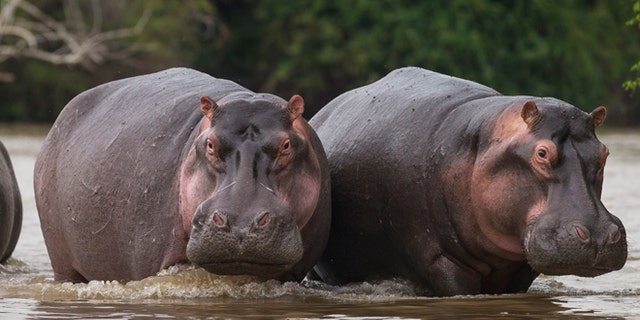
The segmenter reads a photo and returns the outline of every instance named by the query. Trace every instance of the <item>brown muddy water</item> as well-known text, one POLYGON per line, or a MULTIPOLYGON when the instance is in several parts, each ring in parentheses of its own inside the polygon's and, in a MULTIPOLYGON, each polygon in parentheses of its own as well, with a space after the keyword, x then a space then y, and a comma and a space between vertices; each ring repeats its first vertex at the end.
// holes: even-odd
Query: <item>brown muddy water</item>
POLYGON ((314 282, 295 283, 261 282, 248 277, 224 277, 212 275, 198 269, 184 271, 168 270, 148 279, 126 283, 93 281, 87 284, 58 283, 54 281, 42 236, 35 206, 32 183, 34 162, 47 128, 0 126, 0 138, 11 154, 23 197, 24 209, 24 221, 21 237, 13 256, 6 265, 0 267, 0 319, 232 319, 236 318, 281 319, 485 319, 493 318, 522 319, 640 319, 640 169, 640 130, 630 131, 600 130, 599 137, 611 150, 605 173, 603 200, 606 206, 623 221, 627 229, 630 257, 622 270, 594 278, 540 276, 526 294, 506 295, 464 296, 448 298, 433 298, 415 297, 410 286, 400 281, 386 281, 378 283, 361 283, 340 287, 327 286, 314 282))

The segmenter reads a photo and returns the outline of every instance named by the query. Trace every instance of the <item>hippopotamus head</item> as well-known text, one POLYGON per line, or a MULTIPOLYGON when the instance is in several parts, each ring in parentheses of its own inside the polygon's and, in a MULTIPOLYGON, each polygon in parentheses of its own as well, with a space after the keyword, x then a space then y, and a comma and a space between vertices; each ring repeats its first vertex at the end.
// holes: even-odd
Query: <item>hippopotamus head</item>
POLYGON ((477 163, 482 163, 484 182, 477 185, 477 192, 483 195, 479 207, 499 209, 519 218, 515 219, 493 213, 493 220, 487 223, 486 217, 478 219, 484 232, 506 251, 524 254, 529 264, 535 271, 550 275, 562 275, 595 276, 621 268, 626 261, 627 247, 625 230, 620 220, 609 212, 600 200, 603 181, 603 171, 609 151, 596 137, 594 129, 604 121, 606 114, 605 107, 598 107, 590 113, 585 113, 574 107, 556 99, 545 98, 527 102, 510 109, 501 116, 493 130, 494 144, 477 163), (519 231, 509 240, 507 229, 519 231))
POLYGON ((309 140, 309 127, 301 116, 304 109, 303 99, 296 94, 288 102, 272 95, 243 92, 230 95, 216 102, 206 96, 201 98, 201 110, 204 116, 201 127, 183 166, 181 181, 181 208, 184 226, 190 235, 187 247, 187 256, 190 261, 212 273, 221 274, 244 274, 268 277, 276 277, 288 271, 301 260, 304 253, 304 245, 301 231, 314 213, 320 192, 320 166, 309 140))
POLYGON ((539 192, 546 192, 546 198, 527 217, 527 228, 524 244, 524 248, 530 265, 539 272, 551 275, 573 274, 581 276, 594 276, 622 268, 627 258, 627 247, 625 230, 620 220, 609 212, 600 200, 602 189, 604 167, 609 151, 595 136, 594 129, 604 121, 607 110, 603 107, 596 108, 591 114, 585 114, 574 108, 550 108, 549 113, 555 113, 555 116, 547 116, 539 111, 534 103, 528 103, 523 106, 522 116, 531 132, 532 139, 529 160, 532 169, 541 181, 539 192))

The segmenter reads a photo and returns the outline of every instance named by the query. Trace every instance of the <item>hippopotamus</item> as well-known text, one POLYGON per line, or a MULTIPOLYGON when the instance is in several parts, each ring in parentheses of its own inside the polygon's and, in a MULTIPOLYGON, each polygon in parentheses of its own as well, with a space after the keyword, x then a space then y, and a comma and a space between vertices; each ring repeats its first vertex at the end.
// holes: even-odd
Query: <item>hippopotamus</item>
POLYGON ((627 256, 626 234, 622 223, 606 209, 601 200, 604 167, 609 151, 596 137, 594 129, 605 120, 606 108, 598 107, 588 114, 556 98, 525 96, 507 96, 480 84, 415 67, 396 69, 374 83, 343 93, 323 107, 309 122, 321 139, 329 161, 332 183, 332 225, 327 249, 313 271, 315 277, 332 284, 394 278, 409 281, 420 295, 440 296, 526 292, 537 275, 574 275, 591 277, 622 268, 627 256))
POLYGON ((173 68, 164 71, 109 82, 79 94, 64 107, 47 136, 36 161, 34 182, 37 207, 45 242, 56 280, 74 282, 97 280, 129 281, 149 277, 168 267, 195 265, 218 275, 248 275, 260 278, 287 281, 301 280, 319 259, 328 238, 330 223, 330 184, 327 160, 319 139, 303 117, 304 100, 296 94, 288 101, 271 94, 255 93, 229 80, 221 79, 188 68, 173 68))
POLYGON ((21 196, 11 161, 8 153, 4 145, 0 141, 0 263, 4 263, 12 254, 18 241, 21 230, 22 222, 22 207, 21 196))

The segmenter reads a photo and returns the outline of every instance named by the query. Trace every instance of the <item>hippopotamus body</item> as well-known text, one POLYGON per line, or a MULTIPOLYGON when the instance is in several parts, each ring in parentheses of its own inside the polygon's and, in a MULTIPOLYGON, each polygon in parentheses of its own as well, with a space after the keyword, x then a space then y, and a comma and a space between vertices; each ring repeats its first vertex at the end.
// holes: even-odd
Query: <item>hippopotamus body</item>
POLYGON ((377 82, 342 94, 320 110, 310 121, 322 141, 329 160, 332 179, 332 229, 327 249, 314 271, 323 280, 332 284, 387 278, 405 278, 416 284, 416 290, 423 295, 445 295, 524 292, 538 274, 595 276, 623 267, 627 253, 626 235, 622 223, 605 208, 600 199, 604 165, 609 151, 595 136, 594 129, 604 121, 606 109, 598 106, 590 115, 558 99, 523 96, 504 96, 486 86, 418 68, 397 69, 377 82))
POLYGON ((12 254, 16 246, 20 234, 22 223, 22 206, 21 197, 13 168, 9 155, 4 145, 0 142, 0 263, 4 263, 12 254))
POLYGON ((79 282, 91 280, 134 280, 154 275, 160 270, 179 263, 193 263, 216 274, 243 274, 283 280, 300 280, 312 268, 324 249, 330 224, 330 183, 326 156, 315 133, 301 116, 305 106, 302 97, 295 95, 288 101, 269 94, 256 94, 228 80, 217 79, 195 70, 176 68, 156 73, 107 83, 80 94, 63 109, 47 137, 36 162, 35 181, 36 200, 45 240, 56 280, 79 282))

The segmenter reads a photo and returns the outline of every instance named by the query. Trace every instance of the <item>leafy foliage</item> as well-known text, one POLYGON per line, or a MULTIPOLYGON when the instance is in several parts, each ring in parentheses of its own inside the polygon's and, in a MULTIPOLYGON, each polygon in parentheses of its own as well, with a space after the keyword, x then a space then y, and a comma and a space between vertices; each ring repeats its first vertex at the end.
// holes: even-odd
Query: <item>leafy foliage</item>
MULTIPOLYGON (((115 1, 121 8, 119 19, 130 24, 140 15, 143 5, 151 3, 154 12, 143 34, 136 38, 127 40, 139 45, 141 49, 133 60, 114 60, 90 72, 68 67, 38 66, 38 76, 27 72, 32 61, 24 60, 1 64, 0 69, 16 69, 20 79, 9 85, 0 84, 0 96, 8 107, 0 107, 0 120, 24 120, 51 121, 66 102, 77 93, 97 84, 131 75, 154 71, 177 65, 190 66, 215 76, 233 80, 255 91, 270 92, 287 98, 296 93, 302 94, 306 102, 305 117, 310 117, 314 112, 340 93, 376 80, 395 68, 412 65, 476 81, 492 87, 505 94, 556 96, 588 111, 599 105, 607 105, 610 111, 607 123, 631 124, 640 122, 639 97, 631 97, 619 86, 627 76, 629 63, 640 50, 640 34, 632 32, 625 25, 630 7, 623 1, 595 0, 543 0, 521 1, 499 0, 441 0, 423 1, 401 0, 354 0, 344 1, 304 0, 284 2, 275 0, 213 0, 169 1, 155 0, 115 1), (34 90, 41 92, 37 102, 30 93, 34 90)), ((43 3, 55 3, 55 0, 38 0, 43 3)))
MULTIPOLYGON (((82 32, 88 32, 87 37, 91 37, 91 26, 98 20, 98 24, 109 30, 115 30, 135 26, 144 10, 151 7, 153 14, 141 35, 134 37, 118 39, 117 47, 133 51, 128 54, 107 56, 103 65, 93 65, 89 68, 73 64, 58 66, 27 58, 12 58, 0 64, 0 73, 16 74, 15 81, 7 83, 0 82, 0 122, 14 121, 47 122, 53 121, 69 100, 79 93, 102 83, 133 75, 160 70, 173 65, 181 65, 189 61, 189 55, 199 43, 197 39, 202 32, 197 27, 207 22, 198 20, 198 16, 210 16, 215 10, 208 0, 171 1, 153 0, 112 0, 101 2, 101 17, 96 17, 87 2, 80 1, 77 10, 84 10, 87 21, 79 21, 89 26, 82 32)), ((32 3, 58 21, 64 21, 63 0, 33 0, 32 3)), ((73 31, 78 26, 71 25, 66 28, 73 31)), ((7 1, 1 0, 0 5, 6 5, 7 1)))
MULTIPOLYGON (((627 20, 627 25, 640 29, 640 1, 635 1, 632 7, 632 10, 634 14, 634 17, 628 21, 627 20)), ((638 76, 633 80, 627 80, 622 84, 625 90, 633 92, 640 87, 640 76, 638 76)), ((630 67, 630 71, 635 71, 636 75, 640 75, 640 61, 630 67)))
POLYGON ((505 94, 521 94, 555 96, 590 111, 596 106, 606 104, 621 122, 634 112, 631 101, 618 90, 631 53, 639 50, 638 38, 624 31, 625 4, 609 1, 548 1, 447 0, 421 1, 399 0, 299 1, 283 5, 280 1, 267 0, 257 3, 250 1, 218 1, 218 7, 228 7, 220 12, 232 33, 230 41, 205 53, 207 57, 214 57, 206 69, 238 80, 254 89, 276 93, 286 97, 298 91, 317 109, 343 91, 371 82, 398 67, 413 65, 476 81, 494 88, 505 94))

